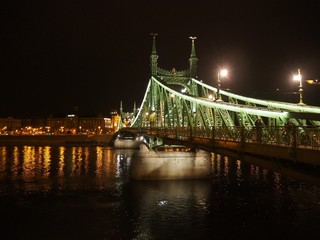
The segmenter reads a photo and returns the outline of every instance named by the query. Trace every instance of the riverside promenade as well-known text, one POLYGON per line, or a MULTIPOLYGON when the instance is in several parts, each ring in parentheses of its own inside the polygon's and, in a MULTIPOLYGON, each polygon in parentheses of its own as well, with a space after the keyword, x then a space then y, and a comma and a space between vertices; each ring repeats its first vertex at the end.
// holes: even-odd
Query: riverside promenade
POLYGON ((11 144, 18 145, 74 145, 100 145, 107 146, 112 138, 113 134, 103 134, 91 135, 79 134, 75 135, 69 134, 64 134, 60 135, 0 135, 0 145, 13 145, 11 144))

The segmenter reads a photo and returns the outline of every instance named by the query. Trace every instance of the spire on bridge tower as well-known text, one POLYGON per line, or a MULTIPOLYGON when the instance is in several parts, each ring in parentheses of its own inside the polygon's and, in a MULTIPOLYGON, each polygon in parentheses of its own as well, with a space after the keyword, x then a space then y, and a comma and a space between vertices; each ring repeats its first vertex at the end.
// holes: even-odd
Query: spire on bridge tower
POLYGON ((157 62, 158 56, 156 50, 156 43, 155 39, 158 34, 156 33, 150 33, 151 36, 153 36, 153 40, 152 51, 150 58, 151 71, 151 75, 154 76, 158 75, 157 74, 157 62))
POLYGON ((122 101, 120 101, 120 112, 119 114, 122 118, 123 110, 122 101))
POLYGON ((190 69, 189 68, 190 73, 190 77, 195 78, 197 78, 197 62, 198 60, 196 56, 195 49, 195 45, 194 40, 198 38, 196 37, 191 36, 189 37, 192 41, 192 44, 191 55, 189 59, 190 69))
POLYGON ((134 102, 133 111, 133 116, 135 117, 137 114, 136 102, 134 102))

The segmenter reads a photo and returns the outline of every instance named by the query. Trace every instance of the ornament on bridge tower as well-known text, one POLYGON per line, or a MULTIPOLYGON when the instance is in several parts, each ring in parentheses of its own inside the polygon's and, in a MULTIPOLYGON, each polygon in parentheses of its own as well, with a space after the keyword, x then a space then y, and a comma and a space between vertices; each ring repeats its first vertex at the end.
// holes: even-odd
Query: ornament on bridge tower
POLYGON ((195 78, 197 78, 197 62, 198 60, 196 56, 195 49, 195 43, 194 43, 197 38, 197 37, 190 36, 189 38, 192 40, 192 44, 191 53, 189 60, 189 65, 190 63, 189 69, 190 73, 189 71, 190 77, 195 78))
POLYGON ((156 33, 151 33, 149 34, 153 37, 152 52, 150 58, 151 74, 153 76, 157 76, 157 71, 158 65, 157 61, 159 57, 157 54, 156 49, 156 44, 155 39, 158 34, 156 33))
POLYGON ((172 68, 172 75, 176 75, 176 69, 174 68, 172 68))

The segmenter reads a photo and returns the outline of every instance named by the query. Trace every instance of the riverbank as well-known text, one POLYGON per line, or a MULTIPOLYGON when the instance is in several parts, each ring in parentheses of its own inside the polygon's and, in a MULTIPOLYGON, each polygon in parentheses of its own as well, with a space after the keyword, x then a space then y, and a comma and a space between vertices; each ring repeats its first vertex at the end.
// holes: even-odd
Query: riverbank
POLYGON ((65 134, 67 135, 0 135, 0 145, 13 145, 11 144, 18 145, 74 145, 99 145, 108 146, 112 138, 113 134, 86 135, 82 134, 76 135, 65 134))

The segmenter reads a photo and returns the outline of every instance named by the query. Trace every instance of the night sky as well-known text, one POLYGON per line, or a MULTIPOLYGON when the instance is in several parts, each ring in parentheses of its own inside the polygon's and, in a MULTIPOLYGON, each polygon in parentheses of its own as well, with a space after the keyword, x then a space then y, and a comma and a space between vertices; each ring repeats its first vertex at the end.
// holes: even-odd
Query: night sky
MULTIPOLYGON (((196 52, 198 59, 198 78, 208 84, 216 86, 217 70, 220 66, 228 66, 230 73, 229 78, 223 80, 222 87, 245 95, 271 99, 280 99, 285 98, 293 102, 299 102, 299 96, 293 93, 298 90, 298 83, 291 79, 299 66, 304 79, 320 79, 320 10, 317 1, 257 0, 251 1, 177 0, 115 0, 57 0, 37 1, 9 1, 0 3, 1 21, 0 49, 1 69, 0 118, 14 117, 18 118, 33 117, 46 117, 52 114, 65 114, 73 112, 77 108, 81 114, 92 114, 101 113, 107 116, 113 108, 119 108, 121 100, 125 111, 132 111, 134 101, 140 106, 150 75, 150 58, 152 39, 149 33, 158 33, 157 42, 158 63, 161 68, 183 70, 188 68, 191 48, 190 36, 196 36, 196 52)), ((304 84, 305 103, 320 106, 320 86, 304 84)))

